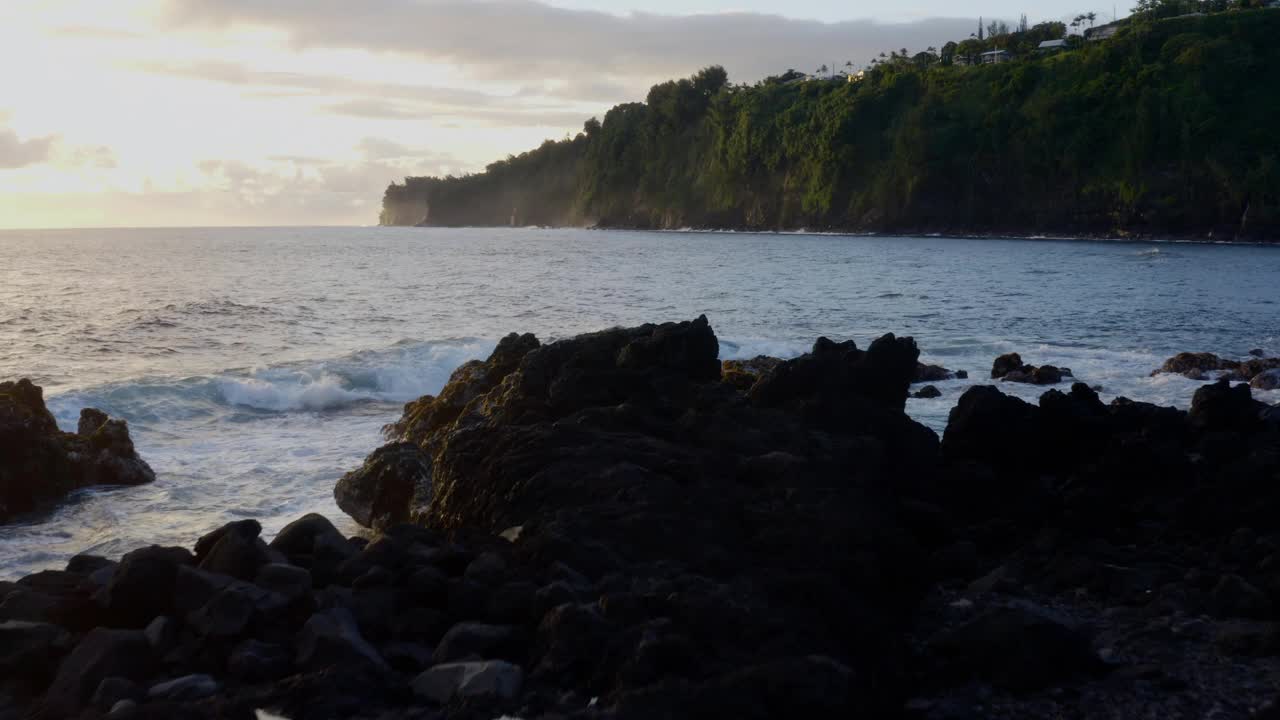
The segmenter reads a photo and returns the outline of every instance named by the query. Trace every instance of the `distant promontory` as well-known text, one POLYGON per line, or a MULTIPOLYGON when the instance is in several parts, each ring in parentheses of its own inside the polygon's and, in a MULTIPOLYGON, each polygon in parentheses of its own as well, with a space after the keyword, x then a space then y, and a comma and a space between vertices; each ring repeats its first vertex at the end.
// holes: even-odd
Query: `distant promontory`
POLYGON ((645 102, 619 105, 574 136, 489 165, 484 172, 458 177, 411 177, 386 189, 380 223, 387 225, 478 226, 583 226, 650 229, 830 230, 835 231, 1108 235, 1266 241, 1280 239, 1280 42, 1280 9, 1236 9, 1163 18, 1154 10, 1083 36, 1066 36, 1061 22, 1021 28, 913 54, 893 52, 863 71, 809 75, 790 71, 749 86, 732 84, 719 66, 651 88, 645 102))

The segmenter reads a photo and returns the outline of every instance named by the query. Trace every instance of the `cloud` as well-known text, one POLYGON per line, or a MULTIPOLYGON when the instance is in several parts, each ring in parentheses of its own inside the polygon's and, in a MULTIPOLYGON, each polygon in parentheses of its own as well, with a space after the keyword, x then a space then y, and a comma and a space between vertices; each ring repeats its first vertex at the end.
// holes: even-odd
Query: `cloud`
POLYGON ((618 79, 641 78, 650 81, 686 75, 710 64, 723 64, 736 81, 750 81, 794 67, 807 70, 822 64, 865 63, 881 51, 900 48, 918 49, 969 36, 972 19, 931 19, 893 25, 864 20, 829 23, 748 12, 678 16, 639 13, 623 16, 594 11, 560 8, 527 0, 337 0, 170 0, 165 17, 170 26, 206 29, 245 26, 267 27, 285 33, 294 47, 359 49, 413 56, 430 62, 454 64, 479 79, 526 83, 561 77, 585 99, 606 99, 600 88, 631 86, 618 79))
POLYGON ((14 169, 47 162, 52 158, 54 146, 58 138, 54 135, 25 140, 20 140, 16 132, 7 128, 0 128, 0 169, 14 169))
POLYGON ((561 104, 538 100, 534 96, 547 97, 547 93, 526 92, 511 96, 464 88, 362 81, 336 76, 262 70, 236 63, 217 61, 180 62, 166 61, 139 61, 126 64, 126 68, 151 74, 161 74, 253 89, 251 94, 257 97, 286 98, 309 97, 339 99, 322 105, 320 109, 333 114, 372 119, 420 119, 433 116, 463 117, 488 126, 553 126, 576 125, 584 119, 583 113, 566 113, 561 104))
MULTIPOLYGON (((383 138, 365 137, 353 148, 358 160, 330 160, 306 157, 276 156, 262 164, 210 159, 196 164, 201 177, 199 194, 206 208, 215 208, 242 222, 290 222, 304 224, 335 222, 342 224, 369 223, 376 215, 382 192, 387 185, 410 175, 448 173, 462 166, 452 155, 406 146, 383 138)), ((176 198, 191 193, 154 193, 160 203, 166 195, 176 198)))
MULTIPOLYGON (((60 136, 55 134, 23 140, 10 128, 0 127, 0 169, 16 169, 45 164, 53 164, 70 168, 89 168, 108 169, 116 167, 115 155, 110 148, 103 146, 78 146, 65 144, 60 136)), ((5 115, 0 114, 0 120, 6 119, 5 115)))

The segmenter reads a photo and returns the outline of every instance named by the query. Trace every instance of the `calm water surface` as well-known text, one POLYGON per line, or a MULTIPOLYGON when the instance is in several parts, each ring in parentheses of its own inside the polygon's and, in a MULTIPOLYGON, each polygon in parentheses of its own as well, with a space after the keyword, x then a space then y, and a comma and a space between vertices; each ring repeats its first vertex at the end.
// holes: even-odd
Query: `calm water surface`
MULTIPOLYGON (((270 534, 303 512, 320 511, 354 532, 332 501, 332 483, 380 442, 379 427, 397 417, 401 403, 441 388, 454 366, 487 355, 498 338, 511 331, 533 331, 545 340, 619 324, 709 317, 721 341, 723 358, 800 354, 820 335, 866 343, 886 331, 915 336, 927 361, 970 371, 979 383, 996 355, 1016 349, 1028 362, 1064 365, 1114 395, 1185 407, 1198 384, 1180 377, 1148 377, 1166 356, 1187 349, 1240 357, 1255 347, 1280 356, 1280 247, 1054 241, 481 229, 290 229, 0 231, 0 380, 28 376, 41 385, 63 428, 74 428, 80 407, 95 406, 129 420, 139 450, 160 475, 150 487, 84 491, 52 513, 0 528, 0 579, 59 565, 77 551, 113 555, 151 542, 190 545, 198 535, 232 518, 259 517, 270 534)), ((943 399, 909 402, 909 413, 939 431, 966 382, 942 382, 943 399)), ((1032 400, 1037 388, 1004 388, 1032 400)))

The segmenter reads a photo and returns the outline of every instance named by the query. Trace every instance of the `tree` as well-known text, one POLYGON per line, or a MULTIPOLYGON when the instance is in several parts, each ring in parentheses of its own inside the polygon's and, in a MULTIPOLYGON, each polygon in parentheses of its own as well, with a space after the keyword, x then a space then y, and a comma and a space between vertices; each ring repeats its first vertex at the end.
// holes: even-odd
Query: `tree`
POLYGON ((1024 33, 1028 32, 1030 26, 1028 20, 1027 16, 1024 12, 1021 16, 1019 24, 1019 32, 1024 33))

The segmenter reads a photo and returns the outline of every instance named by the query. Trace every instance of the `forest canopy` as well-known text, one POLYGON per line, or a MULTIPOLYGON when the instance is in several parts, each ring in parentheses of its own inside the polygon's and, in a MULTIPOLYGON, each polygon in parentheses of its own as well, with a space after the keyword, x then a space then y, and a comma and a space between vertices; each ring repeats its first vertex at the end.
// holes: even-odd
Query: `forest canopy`
POLYGON ((877 58, 865 73, 816 78, 792 70, 751 85, 734 85, 720 66, 655 86, 643 102, 623 104, 586 123, 579 134, 489 165, 484 172, 459 177, 411 178, 387 188, 381 222, 392 225, 569 225, 646 228, 834 229, 859 231, 1034 232, 1203 235, 1272 238, 1280 236, 1280 38, 1280 10, 1246 9, 1167 17, 1185 6, 1216 11, 1210 3, 1144 0, 1136 15, 1101 42, 1070 34, 1065 52, 1041 53, 1038 43, 1068 35, 1062 23, 1025 26, 910 55, 906 49, 877 58), (1008 63, 962 65, 991 46, 1010 52, 1008 63))

